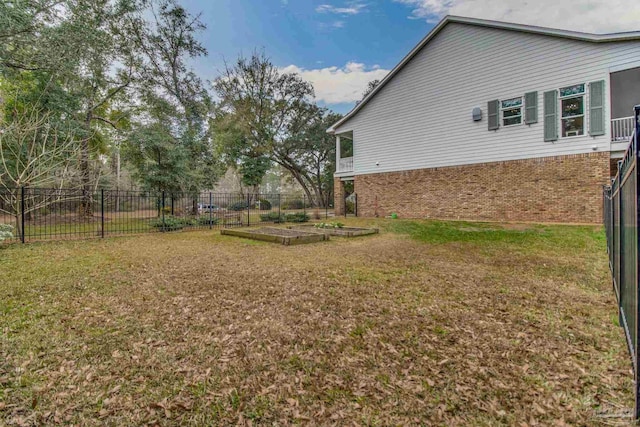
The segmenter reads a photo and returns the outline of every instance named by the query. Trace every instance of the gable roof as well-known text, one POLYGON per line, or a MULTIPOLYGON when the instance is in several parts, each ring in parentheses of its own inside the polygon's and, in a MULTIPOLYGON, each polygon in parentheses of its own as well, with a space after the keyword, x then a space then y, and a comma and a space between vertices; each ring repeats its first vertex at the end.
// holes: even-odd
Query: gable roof
POLYGON ((449 23, 459 23, 485 27, 563 38, 595 43, 602 43, 635 40, 640 40, 640 31, 605 34, 594 34, 535 26, 480 19, 447 15, 443 18, 382 80, 375 89, 371 92, 346 115, 340 120, 330 127, 327 132, 333 134, 336 129, 348 121, 374 97, 401 69, 417 55, 428 42, 432 39, 449 23))

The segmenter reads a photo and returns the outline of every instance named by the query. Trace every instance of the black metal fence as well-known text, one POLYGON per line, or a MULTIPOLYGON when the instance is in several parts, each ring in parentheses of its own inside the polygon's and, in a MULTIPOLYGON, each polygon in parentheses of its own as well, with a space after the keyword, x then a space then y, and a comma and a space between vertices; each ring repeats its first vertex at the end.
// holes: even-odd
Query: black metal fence
POLYGON ((12 236, 6 242, 24 242, 78 238, 105 237, 115 235, 186 230, 229 228, 273 223, 300 222, 316 219, 328 219, 335 213, 326 200, 311 200, 306 195, 286 194, 258 194, 204 193, 195 194, 179 193, 105 190, 86 192, 79 190, 24 188, 0 189, 0 234, 9 224, 12 236))
POLYGON ((640 222, 638 203, 640 193, 638 160, 639 153, 638 137, 640 133, 640 106, 635 106, 635 119, 636 127, 634 136, 624 157, 618 165, 618 172, 611 185, 604 188, 604 202, 603 213, 610 267, 612 272, 614 289, 618 304, 620 324, 624 330, 628 347, 632 360, 635 384, 635 419, 640 418, 640 396, 638 368, 638 362, 640 354, 638 347, 639 330, 639 286, 638 229, 640 222))

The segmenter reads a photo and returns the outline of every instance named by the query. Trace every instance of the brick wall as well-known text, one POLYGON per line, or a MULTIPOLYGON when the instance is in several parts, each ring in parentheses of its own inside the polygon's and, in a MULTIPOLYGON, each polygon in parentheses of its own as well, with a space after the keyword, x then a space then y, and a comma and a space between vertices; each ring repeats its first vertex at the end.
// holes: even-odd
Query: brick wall
POLYGON ((345 195, 344 183, 340 179, 334 177, 334 208, 336 216, 340 215, 344 215, 344 209, 345 205, 344 201, 345 195))
MULTIPOLYGON (((358 214, 365 217, 386 216, 395 211, 401 217, 425 218, 566 222, 578 222, 599 223, 602 219, 602 185, 609 181, 609 153, 594 153, 449 167, 364 175, 356 175, 355 180, 355 191, 358 197, 358 214)), ((345 196, 338 189, 340 183, 336 180, 336 201, 345 196)))

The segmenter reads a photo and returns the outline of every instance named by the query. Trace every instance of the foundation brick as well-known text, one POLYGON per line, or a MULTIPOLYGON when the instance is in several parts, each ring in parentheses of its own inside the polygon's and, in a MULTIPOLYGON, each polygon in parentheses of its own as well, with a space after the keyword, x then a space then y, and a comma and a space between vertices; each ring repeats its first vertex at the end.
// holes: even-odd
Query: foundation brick
MULTIPOLYGON (((355 189, 358 199, 358 214, 365 217, 386 216, 394 212, 404 218, 420 218, 521 221, 601 223, 602 219, 602 186, 609 181, 610 153, 602 152, 521 160, 363 175, 355 175, 355 189)), ((340 179, 335 179, 335 200, 340 202, 345 194, 340 179)), ((343 204, 336 202, 336 214, 340 216, 343 204)))

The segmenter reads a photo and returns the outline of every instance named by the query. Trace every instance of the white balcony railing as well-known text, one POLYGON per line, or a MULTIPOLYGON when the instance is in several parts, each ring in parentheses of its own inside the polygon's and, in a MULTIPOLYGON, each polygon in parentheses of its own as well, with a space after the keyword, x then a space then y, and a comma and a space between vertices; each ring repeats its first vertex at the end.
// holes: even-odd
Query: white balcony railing
POLYGON ((340 158, 339 161, 337 173, 347 172, 352 172, 353 170, 353 157, 347 157, 343 158, 340 158))
POLYGON ((628 117, 613 119, 611 121, 611 142, 628 142, 633 134, 635 128, 634 117, 628 117))

